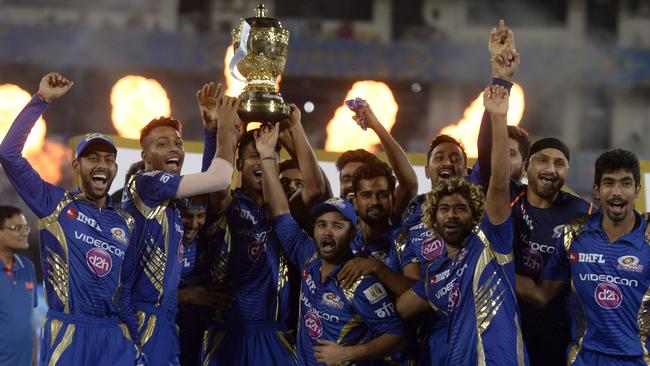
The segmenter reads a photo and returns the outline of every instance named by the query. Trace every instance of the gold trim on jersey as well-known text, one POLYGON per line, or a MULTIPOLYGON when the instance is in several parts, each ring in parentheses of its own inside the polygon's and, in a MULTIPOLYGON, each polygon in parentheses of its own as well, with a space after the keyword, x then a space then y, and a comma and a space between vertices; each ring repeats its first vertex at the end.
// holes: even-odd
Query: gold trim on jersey
POLYGON ((340 332, 336 342, 338 344, 340 344, 349 333, 349 332, 357 326, 363 323, 363 321, 360 316, 361 315, 356 314, 344 325, 340 332))
POLYGON ((504 300, 505 287, 500 293, 495 294, 501 282, 500 278, 493 282, 496 275, 495 271, 488 280, 479 288, 475 292, 476 319, 477 323, 478 332, 481 336, 486 331, 495 315, 497 314, 504 300))
POLYGON ((507 254, 503 254, 499 253, 493 249, 491 244, 489 240, 481 229, 477 226, 474 230, 474 232, 478 237, 486 248, 490 251, 492 256, 496 261, 500 265, 505 265, 513 260, 513 256, 512 251, 507 254))
POLYGON ((584 312, 584 308, 582 302, 579 297, 576 289, 574 285, 573 281, 571 281, 571 290, 573 293, 574 297, 577 302, 577 306, 574 307, 576 314, 575 318, 576 322, 576 327, 578 331, 578 336, 577 343, 573 344, 569 349, 567 361, 567 365, 572 365, 576 360, 578 355, 582 348, 582 344, 587 330, 587 320, 584 312))
POLYGON ((61 341, 56 347, 52 354, 52 356, 48 362, 48 366, 55 366, 60 358, 62 354, 71 344, 75 329, 75 324, 67 324, 66 329, 61 341))
POLYGON ((141 265, 145 274, 152 285, 159 293, 158 304, 162 295, 166 260, 167 260, 167 254, 150 238, 150 243, 145 247, 146 253, 141 258, 141 265))
POLYGON ((207 330, 204 334, 204 339, 203 343, 204 347, 204 353, 206 354, 203 364, 205 366, 209 366, 213 356, 223 339, 225 335, 225 331, 219 331, 214 338, 213 342, 209 342, 212 337, 212 332, 207 330), (212 344, 208 352, 205 352, 207 350, 207 346, 211 343, 212 344))
POLYGON ((157 317, 154 315, 150 315, 145 329, 142 333, 142 335, 141 339, 142 345, 145 345, 151 337, 152 336, 156 326, 157 321, 157 317))
POLYGON ((648 305, 650 301, 650 287, 644 295, 642 299, 641 305, 639 310, 637 318, 637 322, 639 329, 639 338, 643 351, 643 359, 645 363, 650 365, 650 356, 646 344, 650 330, 650 310, 648 309, 648 305))
POLYGON ((123 323, 119 323, 119 328, 121 329, 124 336, 126 338, 130 341, 132 341, 132 339, 128 330, 128 327, 123 323))
POLYGON ((284 331, 278 331, 276 332, 283 345, 285 346, 292 356, 294 360, 297 360, 297 356, 296 351, 294 346, 292 346, 292 342, 286 336, 284 331))
POLYGON ((53 345, 60 330, 63 324, 61 320, 56 319, 52 319, 50 323, 50 346, 53 345))
POLYGON ((564 226, 563 235, 563 245, 566 252, 568 255, 572 243, 577 237, 580 233, 588 220, 588 217, 581 217, 571 221, 570 223, 564 226))
POLYGON ((365 277, 366 276, 360 276, 351 287, 346 289, 342 289, 344 294, 344 295, 350 303, 352 303, 355 296, 355 292, 357 287, 359 286, 361 282, 365 277))
POLYGON ((276 301, 275 320, 277 321, 279 317, 281 299, 280 298, 280 294, 283 288, 288 282, 288 268, 287 261, 283 252, 280 248, 278 254, 278 278, 276 294, 276 301))
POLYGON ((69 269, 67 263, 56 253, 50 248, 46 246, 45 248, 48 254, 46 260, 49 265, 47 273, 47 281, 52 287, 55 293, 63 305, 64 307, 64 313, 68 313, 70 309, 69 308, 69 269))
POLYGON ((404 250, 406 246, 407 240, 409 236, 410 230, 408 229, 404 229, 406 230, 399 235, 397 237, 392 244, 395 246, 396 251, 400 264, 403 260, 402 256, 404 250))
POLYGON ((516 324, 517 336, 517 357, 518 365, 525 365, 525 355, 523 337, 520 327, 518 317, 518 316, 515 312, 514 320, 515 326, 516 324))

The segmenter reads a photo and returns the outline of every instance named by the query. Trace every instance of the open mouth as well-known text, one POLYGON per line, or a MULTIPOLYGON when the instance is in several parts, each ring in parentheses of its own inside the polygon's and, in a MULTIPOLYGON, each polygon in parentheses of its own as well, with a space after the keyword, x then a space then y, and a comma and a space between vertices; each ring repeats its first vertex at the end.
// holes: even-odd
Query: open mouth
POLYGON ((180 170, 180 157, 176 156, 174 156, 169 158, 165 161, 166 167, 167 165, 168 170, 172 171, 176 171, 180 170))
POLYGON ((619 214, 623 212, 627 204, 625 201, 614 200, 612 201, 608 201, 607 203, 610 208, 610 211, 614 213, 619 214))
POLYGON ((254 177, 257 179, 261 179, 262 177, 262 171, 259 169, 254 171, 254 177))
POLYGON ((101 188, 105 187, 108 180, 108 176, 109 176, 107 172, 103 172, 99 171, 101 172, 96 172, 91 175, 91 179, 94 184, 95 185, 101 188))
POLYGON ((451 178, 454 174, 454 170, 451 168, 440 168, 438 172, 438 176, 443 179, 447 179, 451 178))
POLYGON ((322 253, 331 253, 335 250, 336 246, 336 242, 331 238, 323 238, 320 243, 320 248, 322 253))
POLYGON ((546 176, 541 176, 540 175, 539 180, 543 188, 550 189, 552 189, 558 179, 556 177, 546 176))

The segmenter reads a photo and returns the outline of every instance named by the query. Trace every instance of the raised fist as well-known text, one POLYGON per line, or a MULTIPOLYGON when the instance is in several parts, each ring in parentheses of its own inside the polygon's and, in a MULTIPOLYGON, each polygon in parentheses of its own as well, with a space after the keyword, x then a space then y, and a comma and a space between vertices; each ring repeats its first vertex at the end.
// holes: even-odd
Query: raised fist
POLYGON ((39 87, 37 94, 47 102, 51 102, 66 94, 74 84, 74 83, 65 78, 58 73, 51 72, 47 74, 42 78, 40 82, 39 87))

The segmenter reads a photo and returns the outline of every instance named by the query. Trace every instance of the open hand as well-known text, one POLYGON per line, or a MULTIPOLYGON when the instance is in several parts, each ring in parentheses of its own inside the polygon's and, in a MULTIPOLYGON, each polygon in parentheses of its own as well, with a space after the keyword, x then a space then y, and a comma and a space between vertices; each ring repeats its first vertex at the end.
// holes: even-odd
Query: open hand
POLYGON ((223 86, 220 82, 216 87, 212 81, 203 85, 201 89, 198 90, 196 96, 199 109, 203 122, 205 128, 213 132, 216 132, 218 127, 217 120, 218 120, 217 107, 218 99, 216 97, 222 93, 223 86))
POLYGON ((279 123, 275 123, 273 126, 267 125, 262 125, 259 129, 255 130, 254 135, 256 148, 259 154, 261 159, 268 157, 275 157, 275 147, 277 143, 279 132, 279 123))
POLYGON ((243 124, 237 112, 240 104, 240 99, 228 96, 224 94, 224 88, 218 85, 214 96, 216 100, 216 107, 217 123, 219 131, 222 129, 226 132, 232 134, 236 137, 235 141, 238 141, 244 129, 243 124))
POLYGON ((509 94, 507 89, 502 86, 498 85, 491 85, 484 90, 483 101, 484 99, 484 106, 487 112, 493 115, 499 115, 506 116, 507 114, 509 103, 509 94))
POLYGON ((70 90, 74 83, 65 78, 59 73, 52 72, 47 74, 42 78, 40 82, 39 87, 37 94, 41 96, 45 101, 49 103, 59 98, 64 95, 70 90))
POLYGON ((324 364, 328 366, 336 366, 348 360, 344 347, 334 342, 327 340, 323 340, 319 339, 318 342, 319 345, 314 347, 314 353, 317 361, 324 364))
POLYGON ((377 260, 357 257, 346 262, 346 263, 336 276, 339 281, 342 288, 349 288, 362 276, 373 274, 376 272, 378 263, 377 260))

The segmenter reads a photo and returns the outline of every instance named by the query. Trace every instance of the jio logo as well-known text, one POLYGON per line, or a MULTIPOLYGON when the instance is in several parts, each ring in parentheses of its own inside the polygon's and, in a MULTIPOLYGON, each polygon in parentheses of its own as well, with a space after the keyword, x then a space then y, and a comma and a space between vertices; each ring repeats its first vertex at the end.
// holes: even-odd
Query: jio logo
POLYGON ((453 283, 452 288, 449 293, 448 304, 448 311, 452 311, 459 305, 460 301, 461 294, 460 291, 460 287, 458 283, 453 283))
POLYGON ((620 290, 616 284, 610 283, 599 283, 595 290, 594 296, 597 302, 602 308, 609 309, 616 309, 621 305, 622 301, 622 294, 620 290))
POLYGON ((93 248, 86 253, 86 257, 87 263, 90 268, 97 276, 102 277, 106 276, 111 271, 112 267, 112 261, 111 257, 107 252, 102 249, 97 248, 93 248))
POLYGON ((256 241, 252 243, 251 243, 248 248, 248 255, 250 260, 256 264, 260 262, 266 251, 266 245, 264 242, 260 241, 256 241))
POLYGON ((323 331, 322 325, 320 320, 317 315, 312 312, 308 312, 303 316, 305 326, 307 330, 309 336, 314 339, 318 339, 322 335, 323 331))
POLYGON ((543 258, 538 252, 534 250, 529 248, 522 249, 522 262, 524 273, 532 277, 537 277, 541 272, 544 263, 543 258))
POLYGON ((421 248, 421 252, 423 256, 426 260, 432 260, 438 257, 442 253, 443 247, 443 243, 439 236, 436 235, 432 238, 427 238, 423 243, 421 248))

